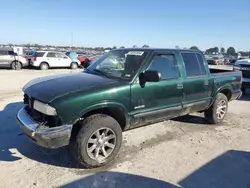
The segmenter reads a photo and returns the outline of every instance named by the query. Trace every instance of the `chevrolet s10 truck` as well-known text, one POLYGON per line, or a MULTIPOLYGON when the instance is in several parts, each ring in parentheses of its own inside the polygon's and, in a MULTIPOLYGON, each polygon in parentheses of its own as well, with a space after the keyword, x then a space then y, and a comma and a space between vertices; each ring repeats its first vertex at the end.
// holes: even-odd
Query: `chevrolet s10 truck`
POLYGON ((195 112, 204 112, 206 120, 212 124, 218 124, 224 120, 228 107, 228 102, 241 97, 242 72, 238 71, 231 71, 215 69, 209 69, 207 62, 203 54, 199 51, 176 49, 131 48, 114 50, 104 55, 80 73, 65 74, 34 79, 26 84, 23 89, 24 93, 24 107, 17 113, 17 121, 24 132, 34 143, 47 148, 57 148, 68 145, 76 161, 84 168, 91 168, 101 166, 113 160, 117 155, 122 143, 122 132, 134 128, 195 112))

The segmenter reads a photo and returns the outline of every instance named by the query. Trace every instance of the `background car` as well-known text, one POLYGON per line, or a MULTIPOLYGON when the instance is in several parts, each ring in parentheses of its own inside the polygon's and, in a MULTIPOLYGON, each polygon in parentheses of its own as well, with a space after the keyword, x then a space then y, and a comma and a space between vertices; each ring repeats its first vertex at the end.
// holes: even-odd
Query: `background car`
POLYGON ((34 51, 27 51, 23 53, 27 56, 27 59, 29 63, 30 64, 32 60, 33 62, 34 58, 36 52, 34 51))
POLYGON ((48 51, 39 51, 35 53, 34 61, 30 64, 35 67, 39 67, 41 70, 45 70, 54 67, 69 67, 72 69, 76 69, 80 65, 79 62, 74 61, 69 57, 63 53, 62 52, 48 51))
POLYGON ((15 70, 18 70, 29 65, 27 58, 27 56, 24 56, 18 55, 12 50, 4 49, 0 49, 0 67, 11 68, 15 70))
POLYGON ((77 62, 77 64, 81 64, 81 63, 78 59, 77 53, 73 52, 68 52, 64 53, 73 61, 71 62, 77 62))
POLYGON ((218 57, 209 57, 211 58, 207 58, 207 60, 208 64, 215 65, 224 65, 224 58, 218 57))
POLYGON ((242 87, 241 89, 243 93, 244 95, 246 91, 248 89, 250 89, 250 58, 248 59, 241 59, 236 61, 234 66, 234 70, 240 70, 242 73, 242 87))
POLYGON ((94 55, 96 56, 91 56, 87 57, 84 63, 83 62, 83 67, 86 68, 91 65, 91 64, 99 59, 102 55, 94 55))

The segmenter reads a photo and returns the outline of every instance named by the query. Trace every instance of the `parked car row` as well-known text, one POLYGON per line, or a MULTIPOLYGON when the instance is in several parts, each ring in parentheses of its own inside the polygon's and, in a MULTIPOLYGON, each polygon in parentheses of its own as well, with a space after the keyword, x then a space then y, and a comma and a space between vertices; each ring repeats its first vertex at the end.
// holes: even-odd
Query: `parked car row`
POLYGON ((80 64, 79 62, 75 60, 75 61, 65 54, 61 53, 62 52, 44 51, 37 51, 35 55, 33 61, 30 62, 30 65, 41 69, 41 70, 45 70, 50 68, 59 67, 69 67, 72 69, 77 69, 80 64))
POLYGON ((63 67, 74 69, 81 67, 87 68, 91 63, 93 61, 98 57, 101 55, 95 56, 87 56, 83 58, 74 52, 69 52, 63 53, 65 52, 49 51, 34 51, 26 52, 25 55, 20 55, 16 54, 13 50, 9 49, 0 49, 0 67, 11 68, 15 70, 18 70, 23 68, 24 67, 30 66, 38 68, 42 70, 45 70, 50 68, 63 67))
POLYGON ((77 69, 75 68, 82 67, 87 68, 95 58, 91 56, 85 56, 84 59, 75 52, 69 52, 63 53, 63 52, 43 51, 39 51, 34 54, 34 58, 31 58, 30 65, 37 67, 43 70, 47 69, 51 67, 69 67, 73 69, 77 69))
POLYGON ((85 54, 78 54, 77 57, 80 62, 82 66, 82 67, 87 68, 90 64, 92 62, 99 57, 103 55, 102 54, 90 56, 85 54))
POLYGON ((235 63, 238 59, 234 57, 230 57, 216 56, 206 56, 206 57, 208 64, 213 65, 224 65, 231 64, 231 65, 235 64, 235 63))
POLYGON ((7 49, 0 49, 0 67, 9 68, 13 68, 11 69, 18 70, 24 68, 22 67, 27 67, 29 65, 28 58, 26 55, 20 56, 22 55, 17 55, 13 50, 7 49))

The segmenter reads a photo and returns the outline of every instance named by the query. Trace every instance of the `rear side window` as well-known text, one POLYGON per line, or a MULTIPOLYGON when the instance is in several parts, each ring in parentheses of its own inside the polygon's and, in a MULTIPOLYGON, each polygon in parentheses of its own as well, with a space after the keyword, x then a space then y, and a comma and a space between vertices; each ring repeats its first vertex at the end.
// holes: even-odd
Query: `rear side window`
POLYGON ((157 71, 161 73, 162 80, 170 79, 179 78, 179 71, 175 57, 173 54, 167 54, 165 55, 156 55, 153 60, 148 70, 153 70, 157 71))
POLYGON ((55 58, 56 56, 56 54, 51 52, 50 51, 47 55, 47 57, 55 58))
POLYGON ((64 55, 60 53, 57 53, 55 54, 57 58, 64 58, 65 56, 64 55))
POLYGON ((7 55, 7 51, 3 50, 0 50, 0 55, 3 55, 1 56, 6 55, 7 55))
POLYGON ((35 56, 38 57, 43 57, 45 53, 46 52, 36 52, 35 56))
POLYGON ((196 52, 196 56, 197 56, 200 67, 202 74, 202 75, 206 74, 205 66, 204 61, 204 60, 201 54, 197 53, 196 52))
POLYGON ((201 57, 201 61, 196 54, 196 53, 181 53, 185 66, 186 72, 187 77, 198 76, 204 75, 206 74, 205 71, 204 63, 201 57))

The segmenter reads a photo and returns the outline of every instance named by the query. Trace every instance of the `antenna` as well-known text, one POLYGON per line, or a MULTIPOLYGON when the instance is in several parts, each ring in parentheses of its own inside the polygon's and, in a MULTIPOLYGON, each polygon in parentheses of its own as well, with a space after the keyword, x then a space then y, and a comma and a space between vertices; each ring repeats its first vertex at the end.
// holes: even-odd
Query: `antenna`
POLYGON ((72 51, 73 43, 73 32, 71 32, 71 49, 72 51))

